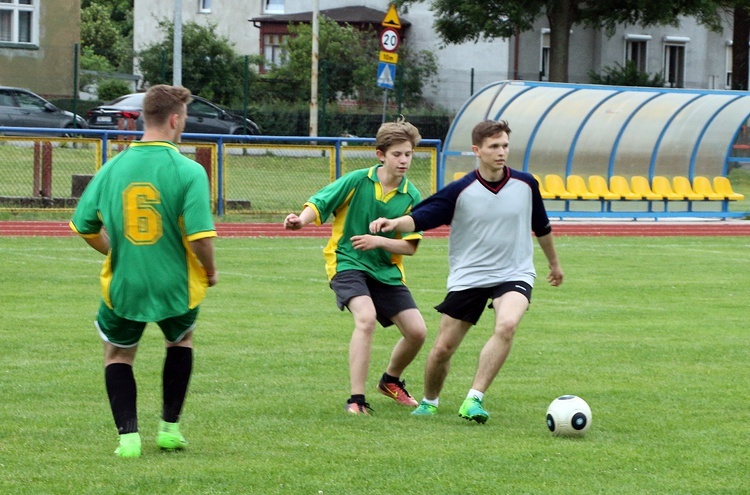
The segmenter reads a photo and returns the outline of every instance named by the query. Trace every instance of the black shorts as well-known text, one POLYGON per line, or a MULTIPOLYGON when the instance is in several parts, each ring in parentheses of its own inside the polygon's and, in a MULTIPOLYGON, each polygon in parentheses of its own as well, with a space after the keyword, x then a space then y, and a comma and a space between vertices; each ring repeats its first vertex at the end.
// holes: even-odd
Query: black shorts
POLYGON ((372 278, 362 271, 356 270, 346 270, 336 274, 330 282, 330 286, 336 295, 337 306, 343 311, 351 298, 359 296, 367 296, 371 298, 375 306, 377 320, 384 328, 393 325, 392 317, 407 309, 418 308, 408 288, 403 285, 387 285, 372 278))
POLYGON ((476 325, 485 308, 492 308, 492 303, 486 306, 487 300, 493 300, 508 292, 514 291, 524 294, 531 303, 532 287, 527 283, 519 281, 501 283, 496 286, 484 288, 475 288, 458 291, 452 291, 448 293, 443 302, 434 307, 439 312, 445 314, 453 318, 471 323, 472 325, 476 325))

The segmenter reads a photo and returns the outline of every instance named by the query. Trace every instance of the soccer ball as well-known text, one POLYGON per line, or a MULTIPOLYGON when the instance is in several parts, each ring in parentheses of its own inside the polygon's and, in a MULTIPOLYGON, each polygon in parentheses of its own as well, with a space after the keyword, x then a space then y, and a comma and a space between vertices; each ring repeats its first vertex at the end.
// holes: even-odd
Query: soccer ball
POLYGON ((547 426, 554 436, 582 436, 589 430, 592 420, 592 413, 590 408, 586 401, 581 398, 574 395, 564 395, 553 400, 549 406, 546 415, 547 426))

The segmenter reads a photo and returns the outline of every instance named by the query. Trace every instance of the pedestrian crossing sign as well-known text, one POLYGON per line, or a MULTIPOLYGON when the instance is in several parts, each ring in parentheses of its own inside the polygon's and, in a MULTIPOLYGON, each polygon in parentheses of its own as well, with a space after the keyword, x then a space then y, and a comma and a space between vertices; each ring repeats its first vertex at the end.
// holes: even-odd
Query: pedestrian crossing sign
POLYGON ((396 69, 396 65, 383 62, 379 62, 377 82, 377 86, 382 87, 388 89, 394 89, 394 85, 396 69))

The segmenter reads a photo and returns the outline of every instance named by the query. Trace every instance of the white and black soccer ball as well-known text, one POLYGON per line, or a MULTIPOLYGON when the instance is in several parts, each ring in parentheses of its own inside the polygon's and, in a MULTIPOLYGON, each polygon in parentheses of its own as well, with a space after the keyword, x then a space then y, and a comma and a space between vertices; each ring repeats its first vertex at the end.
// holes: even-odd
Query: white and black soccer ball
POLYGON ((592 413, 590 408, 584 399, 574 395, 563 395, 553 400, 549 406, 546 415, 546 422, 549 430, 556 436, 582 436, 590 429, 592 421, 592 413))

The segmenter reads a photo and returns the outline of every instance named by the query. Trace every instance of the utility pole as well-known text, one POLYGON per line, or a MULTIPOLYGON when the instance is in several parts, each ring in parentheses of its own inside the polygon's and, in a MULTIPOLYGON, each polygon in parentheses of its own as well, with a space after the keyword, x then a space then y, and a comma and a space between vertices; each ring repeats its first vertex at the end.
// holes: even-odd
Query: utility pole
POLYGON ((312 42, 311 65, 311 86, 310 113, 309 136, 318 136, 318 92, 319 38, 319 24, 318 20, 319 12, 319 0, 313 0, 312 25, 312 42))
POLYGON ((173 57, 173 85, 178 86, 182 86, 182 0, 175 0, 174 22, 173 57))

